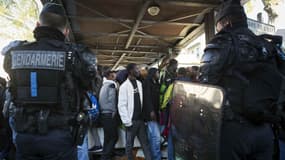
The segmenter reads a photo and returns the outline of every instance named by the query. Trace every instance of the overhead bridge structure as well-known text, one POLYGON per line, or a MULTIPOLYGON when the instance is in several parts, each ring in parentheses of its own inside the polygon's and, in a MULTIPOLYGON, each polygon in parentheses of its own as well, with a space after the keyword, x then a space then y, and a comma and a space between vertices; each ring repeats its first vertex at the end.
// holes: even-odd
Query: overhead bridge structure
MULTIPOLYGON (((214 35, 214 9, 220 4, 220 0, 58 0, 55 2, 63 4, 67 16, 69 21, 69 26, 71 30, 70 40, 79 43, 83 43, 90 47, 96 54, 100 65, 111 67, 115 69, 119 66, 124 66, 129 63, 151 65, 166 56, 175 56, 186 46, 198 36, 202 33, 206 32, 206 42, 214 35), (159 13, 154 16, 150 15, 149 11, 152 6, 159 7, 159 13)), ((43 5, 51 0, 42 0, 43 5)))

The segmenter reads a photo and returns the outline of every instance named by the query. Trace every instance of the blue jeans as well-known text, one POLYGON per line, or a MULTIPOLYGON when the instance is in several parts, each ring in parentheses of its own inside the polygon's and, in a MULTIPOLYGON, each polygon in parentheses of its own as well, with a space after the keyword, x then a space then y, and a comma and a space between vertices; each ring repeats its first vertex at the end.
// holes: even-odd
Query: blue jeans
POLYGON ((8 124, 9 126, 9 121, 3 119, 3 121, 1 119, 1 123, 4 122, 2 123, 4 124, 0 124, 0 126, 3 126, 3 128, 0 128, 0 144, 1 142, 0 147, 1 145, 0 152, 0 158, 1 160, 9 157, 9 155, 13 147, 12 140, 12 132, 11 132, 9 127, 8 124))
POLYGON ((281 140, 279 140, 280 154, 280 160, 285 160, 285 142, 281 140))
POLYGON ((161 140, 160 131, 158 122, 154 121, 149 121, 147 124, 148 132, 148 136, 150 144, 150 147, 152 155, 152 160, 161 160, 161 152, 160 148, 161 142, 160 142, 161 140))
POLYGON ((83 144, 81 146, 77 146, 77 152, 78 160, 89 160, 88 151, 88 136, 87 133, 84 139, 83 144))
POLYGON ((17 134, 15 130, 15 121, 13 117, 10 117, 9 120, 9 124, 12 131, 12 139, 14 144, 16 144, 16 141, 15 143, 17 134))

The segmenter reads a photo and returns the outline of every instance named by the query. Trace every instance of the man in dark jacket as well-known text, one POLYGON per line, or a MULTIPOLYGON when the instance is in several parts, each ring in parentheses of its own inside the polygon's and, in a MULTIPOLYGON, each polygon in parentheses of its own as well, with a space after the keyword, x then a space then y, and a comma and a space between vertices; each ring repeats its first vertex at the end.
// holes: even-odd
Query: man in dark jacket
POLYGON ((12 137, 12 132, 9 126, 8 118, 3 116, 2 112, 5 99, 5 95, 6 81, 5 79, 0 77, 0 160, 4 159, 6 158, 7 160, 10 154, 10 159, 12 155, 11 152, 13 148, 12 137))
POLYGON ((158 122, 159 120, 159 88, 160 86, 158 82, 159 77, 159 73, 157 69, 156 68, 152 68, 148 70, 148 75, 146 79, 143 84, 143 88, 144 88, 143 92, 144 98, 143 96, 144 105, 143 109, 145 119, 147 122, 148 134, 152 156, 152 160, 160 160, 161 158, 160 143, 161 136, 160 138, 160 130, 158 122))

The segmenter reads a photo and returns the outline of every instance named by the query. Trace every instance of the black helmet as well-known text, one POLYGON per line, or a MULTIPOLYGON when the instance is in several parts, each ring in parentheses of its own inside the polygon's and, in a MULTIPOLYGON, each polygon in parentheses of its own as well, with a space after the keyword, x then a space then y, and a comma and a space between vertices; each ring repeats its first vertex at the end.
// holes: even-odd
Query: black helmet
POLYGON ((218 12, 215 19, 216 20, 216 24, 222 19, 226 16, 230 16, 231 15, 235 16, 235 15, 239 17, 239 21, 246 22, 247 22, 247 18, 243 7, 241 5, 240 0, 224 0, 223 4, 218 8, 218 12))
POLYGON ((65 16, 65 14, 63 6, 59 4, 53 3, 46 3, 43 7, 43 8, 40 14, 47 13, 51 13, 56 14, 61 16, 65 16))

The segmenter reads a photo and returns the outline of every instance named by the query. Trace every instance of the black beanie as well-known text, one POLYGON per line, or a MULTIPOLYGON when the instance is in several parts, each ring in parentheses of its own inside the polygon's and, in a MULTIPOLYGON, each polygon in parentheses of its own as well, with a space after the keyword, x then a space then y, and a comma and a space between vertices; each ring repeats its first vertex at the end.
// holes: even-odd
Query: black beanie
POLYGON ((46 3, 43 7, 42 12, 41 10, 41 14, 46 13, 51 13, 56 14, 61 16, 65 16, 65 14, 63 6, 59 4, 53 3, 46 3))
POLYGON ((244 10, 243 6, 241 6, 240 0, 225 0, 218 9, 218 13, 216 15, 216 19, 215 17, 216 24, 222 19, 226 16, 237 15, 238 18, 239 16, 239 21, 243 22, 247 22, 247 17, 244 10))

